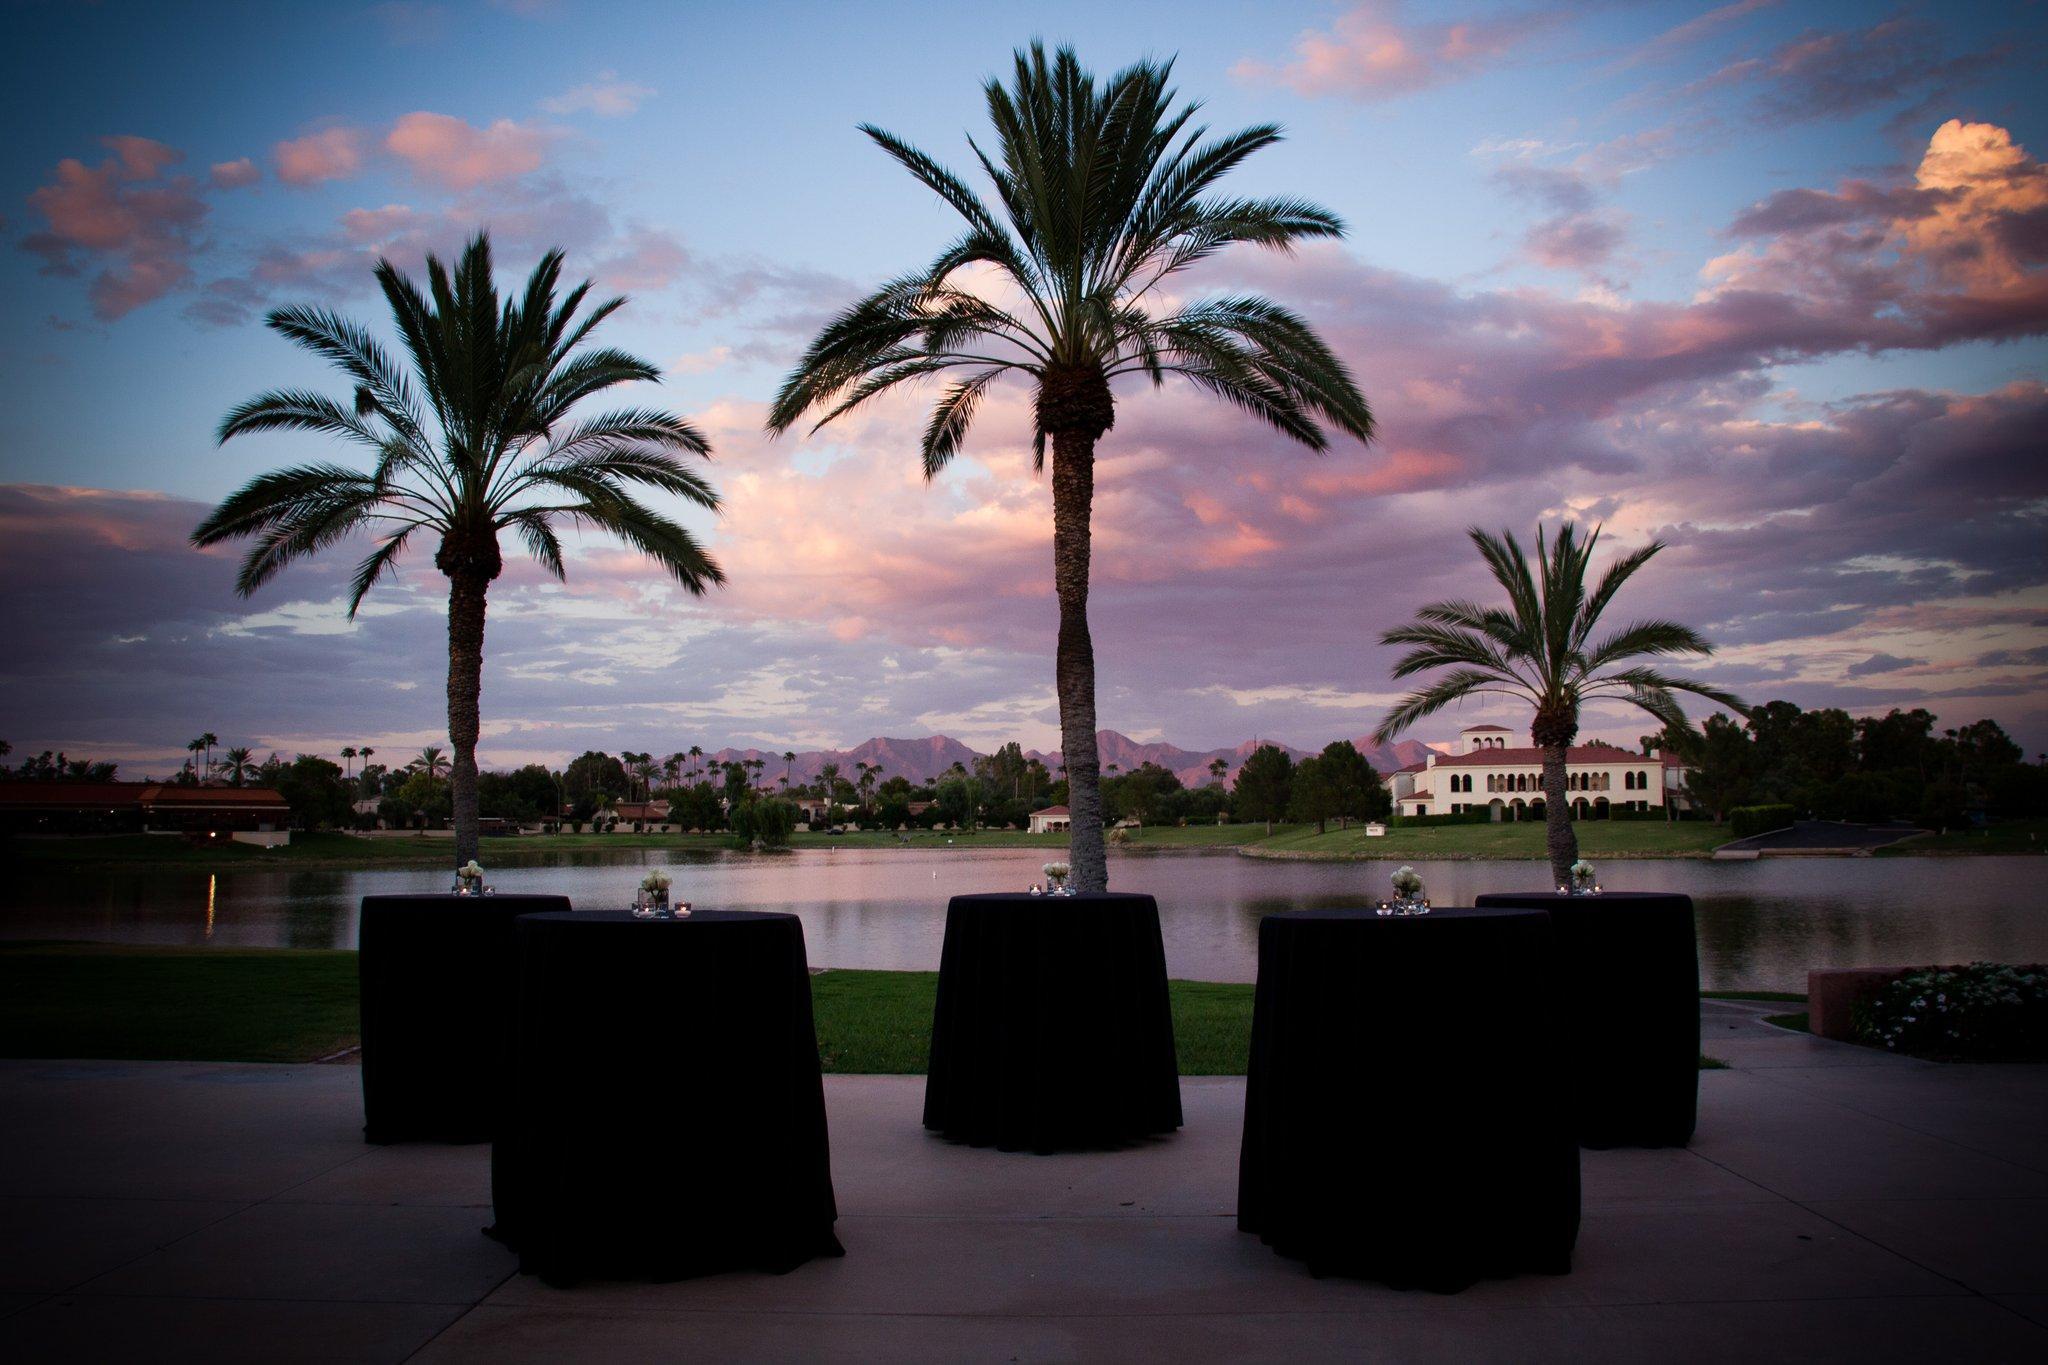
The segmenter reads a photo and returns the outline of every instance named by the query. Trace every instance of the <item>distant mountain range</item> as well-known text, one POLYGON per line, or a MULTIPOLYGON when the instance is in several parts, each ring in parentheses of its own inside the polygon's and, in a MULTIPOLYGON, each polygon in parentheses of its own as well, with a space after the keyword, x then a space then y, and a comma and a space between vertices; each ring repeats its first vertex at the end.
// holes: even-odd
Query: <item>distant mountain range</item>
MULTIPOLYGON (((877 737, 845 750, 824 749, 798 752, 786 762, 780 750, 725 748, 704 756, 707 764, 752 760, 763 761, 762 777, 769 786, 786 773, 798 784, 813 782, 825 764, 837 763, 843 776, 852 779, 860 762, 881 766, 884 778, 901 775, 915 784, 927 784, 947 772, 955 762, 970 770, 979 752, 946 735, 912 739, 877 737)), ((1249 740, 1235 746, 1195 751, 1164 742, 1141 743, 1113 730, 1102 730, 1097 737, 1102 763, 1128 772, 1149 761, 1172 771, 1184 785, 1199 786, 1211 781, 1209 764, 1220 757, 1229 766, 1226 781, 1232 781, 1245 758, 1263 744, 1273 744, 1298 761, 1314 752, 1271 741, 1249 740)), ((1429 747, 1411 739, 1380 746, 1363 737, 1352 742, 1381 774, 1422 760, 1429 747)), ((1026 757, 1036 757, 1050 769, 1058 770, 1058 754, 1027 750, 1026 757)))

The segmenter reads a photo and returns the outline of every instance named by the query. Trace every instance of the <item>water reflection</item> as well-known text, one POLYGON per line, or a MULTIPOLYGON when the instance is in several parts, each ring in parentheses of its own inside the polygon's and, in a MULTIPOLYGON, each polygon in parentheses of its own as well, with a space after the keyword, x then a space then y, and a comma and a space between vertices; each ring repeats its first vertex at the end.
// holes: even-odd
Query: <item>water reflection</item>
MULTIPOLYGON (((1808 967, 1894 963, 2048 959, 2048 909, 2037 892, 2040 858, 1766 860, 1748 863, 1602 860, 1607 886, 1686 892, 1697 904, 1703 982, 1710 988, 1802 989, 1808 967)), ((811 850, 773 857, 631 848, 559 854, 491 873, 501 889, 565 893, 581 908, 623 907, 649 864, 669 867, 679 895, 703 906, 792 910, 804 918, 811 961, 826 966, 932 969, 938 964, 946 898, 955 892, 1020 889, 1042 875, 1043 850, 926 852, 884 849, 811 850)), ((307 948, 354 946, 358 903, 365 893, 445 891, 448 878, 439 867, 355 872, 320 871, 138 872, 115 869, 18 874, 0 889, 0 937, 307 948)), ((1265 913, 1363 904, 1384 892, 1392 864, 1319 864, 1248 859, 1224 854, 1117 857, 1114 884, 1159 897, 1170 972, 1193 979, 1250 980, 1255 971, 1257 922, 1265 913)), ((1416 863, 1439 905, 1462 904, 1485 890, 1540 889, 1546 879, 1539 863, 1416 863)))

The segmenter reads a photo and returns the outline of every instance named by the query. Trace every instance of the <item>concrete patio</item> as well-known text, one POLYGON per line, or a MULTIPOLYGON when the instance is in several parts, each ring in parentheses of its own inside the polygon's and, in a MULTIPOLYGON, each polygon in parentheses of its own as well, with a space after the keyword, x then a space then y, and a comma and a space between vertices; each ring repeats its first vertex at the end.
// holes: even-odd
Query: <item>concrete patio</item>
MULTIPOLYGON (((1751 1006, 1708 1004, 1706 1050, 1734 1068, 1704 1074, 1700 1132, 1692 1150, 1586 1152, 1584 1220, 1574 1274, 1488 1283, 1449 1297, 1312 1277, 1233 1227, 1241 1079, 1185 1080, 1186 1128, 1178 1137, 1122 1152, 1045 1158, 953 1147, 919 1128, 920 1077, 827 1077, 844 1260, 813 1263, 786 1277, 734 1275, 667 1285, 589 1284, 564 1292, 514 1274, 510 1255, 478 1233, 489 1220, 487 1148, 362 1145, 356 1071, 338 1066, 0 1062, 0 1360, 74 1360, 968 1359, 1355 1358, 1498 1360, 2048 1359, 2048 1067, 1939 1067, 1770 1029, 1751 1006)), ((620 1159, 660 1159, 621 1133, 620 1159)))

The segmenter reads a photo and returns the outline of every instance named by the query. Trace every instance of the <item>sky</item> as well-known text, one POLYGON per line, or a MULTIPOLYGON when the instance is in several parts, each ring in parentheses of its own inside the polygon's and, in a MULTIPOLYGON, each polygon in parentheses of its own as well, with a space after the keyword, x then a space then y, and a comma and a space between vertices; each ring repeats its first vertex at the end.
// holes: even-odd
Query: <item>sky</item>
MULTIPOLYGON (((879 281, 925 262, 955 231, 948 211, 857 131, 875 122, 965 172, 984 122, 980 86, 1031 39, 1073 44, 1094 71, 1171 56, 1176 86, 1217 132, 1273 120, 1288 137, 1232 175, 1231 192, 1310 197, 1346 220, 1346 238, 1287 256, 1235 247, 1184 279, 1181 296, 1256 289, 1304 313, 1350 365, 1378 416, 1379 440, 1311 454, 1192 389, 1122 381, 1116 425, 1098 448, 1093 605, 1103 726, 1196 749, 1265 736, 1307 748, 1367 732, 1400 692, 1377 636, 1429 600, 1489 593, 1465 529, 1600 524, 1602 552, 1666 543, 1614 610, 1686 620, 1721 647, 1692 672, 1746 697, 1869 712, 1924 705, 1950 726, 1993 716, 2034 752, 2048 745, 2048 102, 2041 95, 2048 8, 2039 3, 1902 6, 1745 0, 1722 4, 1261 3, 711 5, 448 0, 430 4, 13 5, 0 161, 0 567, 0 739, 167 773, 201 730, 264 752, 408 751, 445 740, 445 581, 421 553, 350 622, 341 599, 358 546, 298 563, 247 601, 233 593, 236 551, 187 543, 209 505, 260 471, 345 453, 305 437, 213 438, 230 406, 273 386, 347 387, 262 325, 269 308, 317 302, 383 328, 369 273, 381 256, 410 271, 487 227, 508 286, 547 248, 628 303, 603 336, 661 366, 663 383, 620 395, 682 413, 711 437, 720 514, 689 513, 730 582, 695 600, 615 541, 577 540, 563 585, 516 558, 492 589, 483 704, 485 765, 561 760, 586 748, 843 747, 877 734, 1055 746, 1050 488, 1030 471, 1028 391, 997 391, 958 461, 928 484, 916 458, 928 389, 808 435, 763 436, 767 400, 818 325, 879 281)), ((1471 705, 1412 732, 1434 742, 1473 722, 1527 723, 1505 707, 1471 705)), ((1586 716, 1585 733, 1633 744, 1647 718, 1607 708, 1586 716)))

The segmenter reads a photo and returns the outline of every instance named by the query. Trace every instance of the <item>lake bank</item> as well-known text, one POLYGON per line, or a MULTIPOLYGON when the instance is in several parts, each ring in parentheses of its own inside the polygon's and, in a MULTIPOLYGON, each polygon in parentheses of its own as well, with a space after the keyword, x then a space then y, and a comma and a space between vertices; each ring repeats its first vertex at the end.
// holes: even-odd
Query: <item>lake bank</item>
MULTIPOLYGON (((381 835, 299 834, 285 848, 265 849, 243 844, 192 845, 170 836, 135 835, 17 839, 5 847, 10 862, 30 867, 75 866, 155 871, 298 870, 356 871, 444 867, 452 861, 452 840, 444 835, 381 835)), ((1319 832, 1307 825, 1240 825, 1145 828, 1112 847, 1117 854, 1236 853, 1246 857, 1302 861, 1544 861, 1547 856, 1540 822, 1389 828, 1383 837, 1368 837, 1362 824, 1319 832)), ((480 856, 487 867, 537 866, 562 855, 732 854, 726 834, 564 833, 487 839, 480 856)), ((1583 856, 1592 859, 1705 859, 1734 836, 1727 826, 1698 821, 1587 821, 1576 826, 1583 856)), ((1049 859, 1067 848, 1065 835, 986 830, 973 832, 909 832, 799 833, 792 838, 791 851, 836 849, 957 854, 999 850, 1042 850, 1049 859)), ((1920 835, 1877 851, 1883 857, 2035 854, 2048 848, 2048 822, 2034 819, 1965 832, 1920 835)))

